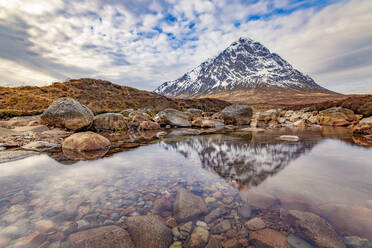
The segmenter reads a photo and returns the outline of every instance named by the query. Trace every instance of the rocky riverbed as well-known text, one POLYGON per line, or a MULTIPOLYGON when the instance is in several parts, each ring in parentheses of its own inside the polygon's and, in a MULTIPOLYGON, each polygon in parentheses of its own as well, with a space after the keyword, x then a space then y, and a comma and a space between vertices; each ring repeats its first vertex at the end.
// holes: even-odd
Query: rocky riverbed
POLYGON ((239 247, 371 247, 372 233, 372 193, 370 159, 370 118, 356 115, 344 108, 332 108, 324 112, 271 110, 255 111, 244 105, 233 105, 215 114, 196 109, 189 109, 183 112, 171 108, 154 114, 150 109, 124 110, 120 113, 108 113, 95 116, 86 107, 71 99, 60 99, 40 116, 20 117, 0 122, 1 149, 0 156, 0 247, 239 247))

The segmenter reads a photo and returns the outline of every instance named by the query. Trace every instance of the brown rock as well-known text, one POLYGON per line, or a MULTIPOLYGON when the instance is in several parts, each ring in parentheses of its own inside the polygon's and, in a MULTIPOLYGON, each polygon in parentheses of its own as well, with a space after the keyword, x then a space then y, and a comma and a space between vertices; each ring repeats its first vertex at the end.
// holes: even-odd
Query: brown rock
POLYGON ((308 240, 310 240, 316 244, 320 247, 335 248, 344 248, 345 246, 342 240, 335 231, 331 225, 319 216, 313 213, 294 210, 290 210, 287 212, 285 211, 281 212, 282 217, 289 223, 295 227, 299 235, 308 240))
POLYGON ((321 125, 332 126, 343 126, 351 124, 356 118, 353 111, 352 110, 340 107, 333 107, 319 112, 319 122, 321 125))
POLYGON ((126 120, 124 116, 122 114, 118 113, 103 113, 105 114, 100 114, 94 117, 93 125, 96 130, 101 131, 109 130, 112 131, 117 131, 126 130, 127 128, 126 120))
POLYGON ((202 198, 193 194, 189 191, 185 189, 182 188, 178 190, 178 191, 174 205, 174 214, 177 220, 184 221, 191 219, 202 214, 207 213, 207 208, 202 198))
POLYGON ((222 247, 227 248, 238 248, 240 247, 240 243, 235 239, 229 239, 227 240, 222 243, 222 247))
POLYGON ((167 219, 165 223, 166 225, 172 228, 176 227, 177 225, 176 219, 172 217, 171 217, 167 218, 167 219))
POLYGON ((72 135, 65 139, 62 145, 63 150, 64 149, 78 151, 91 151, 102 150, 106 149, 111 146, 110 145, 110 141, 106 138, 98 134, 88 131, 90 132, 86 132, 76 133, 72 135))
POLYGON ((158 123, 151 121, 144 121, 142 122, 141 122, 139 126, 139 130, 156 130, 160 129, 160 125, 158 123))
POLYGON ((221 242, 215 237, 212 235, 209 240, 208 244, 207 244, 206 248, 222 248, 221 242))
POLYGON ((68 238, 66 243, 65 243, 64 247, 77 248, 83 247, 88 248, 104 248, 108 247, 113 248, 133 248, 135 247, 128 233, 123 229, 117 226, 112 225, 110 226, 105 226, 97 228, 90 229, 83 231, 71 234, 68 238))
POLYGON ((246 222, 245 224, 248 229, 252 231, 256 231, 262 229, 266 228, 265 227, 265 224, 263 220, 261 218, 257 217, 254 218, 246 222))
POLYGON ((172 242, 172 234, 171 230, 167 227, 161 217, 154 215, 148 215, 144 216, 134 216, 129 218, 127 223, 129 231, 132 237, 136 247, 147 248, 151 248, 155 247, 162 248, 168 248, 172 242))
POLYGON ((372 135, 372 115, 371 117, 365 118, 360 121, 358 125, 354 127, 353 132, 359 134, 363 134, 372 135))
POLYGON ((163 198, 156 199, 154 202, 153 207, 154 213, 160 213, 166 211, 171 210, 172 206, 170 199, 169 199, 166 197, 161 197, 163 198))
POLYGON ((260 248, 290 248, 286 241, 286 236, 274 230, 270 229, 262 229, 264 230, 257 231, 250 234, 250 241, 255 247, 260 248))

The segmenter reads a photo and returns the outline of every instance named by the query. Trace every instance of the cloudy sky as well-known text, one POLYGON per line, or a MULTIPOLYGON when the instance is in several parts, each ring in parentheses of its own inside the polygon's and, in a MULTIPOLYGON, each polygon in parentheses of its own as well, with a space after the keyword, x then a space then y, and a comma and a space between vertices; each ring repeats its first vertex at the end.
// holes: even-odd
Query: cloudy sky
POLYGON ((105 79, 121 84, 143 89, 152 90, 163 82, 176 79, 208 58, 216 55, 239 37, 249 37, 260 42, 272 51, 277 53, 302 72, 314 78, 317 83, 332 90, 344 93, 372 93, 372 1, 368 0, 195 0, 78 0, 72 1, 50 0, 0 0, 0 85, 15 86, 24 84, 35 85, 43 85, 56 81, 85 77, 105 79))

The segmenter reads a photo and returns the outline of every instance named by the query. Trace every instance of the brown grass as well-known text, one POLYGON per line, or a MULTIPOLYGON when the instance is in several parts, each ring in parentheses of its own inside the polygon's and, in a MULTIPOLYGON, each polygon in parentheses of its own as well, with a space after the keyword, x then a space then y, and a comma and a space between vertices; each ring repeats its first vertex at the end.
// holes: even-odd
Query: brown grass
POLYGON ((292 108, 298 105, 304 105, 336 100, 344 99, 348 96, 331 92, 306 92, 300 91, 293 89, 286 89, 275 87, 271 87, 269 88, 262 88, 247 90, 241 90, 230 92, 226 92, 216 93, 204 96, 202 98, 206 97, 211 98, 216 98, 224 100, 235 103, 242 103, 250 105, 256 108, 292 108))
POLYGON ((31 115, 41 113, 54 101, 61 97, 70 97, 75 99, 87 106, 96 114, 106 112, 118 112, 128 108, 152 108, 157 111, 167 108, 174 108, 182 110, 189 108, 199 108, 205 111, 218 111, 229 105, 229 103, 218 99, 174 99, 158 95, 158 94, 129 87, 117 85, 107 81, 90 79, 79 79, 61 83, 57 82, 49 86, 41 87, 29 86, 12 88, 4 87, 0 87, 0 118, 22 115, 31 115))

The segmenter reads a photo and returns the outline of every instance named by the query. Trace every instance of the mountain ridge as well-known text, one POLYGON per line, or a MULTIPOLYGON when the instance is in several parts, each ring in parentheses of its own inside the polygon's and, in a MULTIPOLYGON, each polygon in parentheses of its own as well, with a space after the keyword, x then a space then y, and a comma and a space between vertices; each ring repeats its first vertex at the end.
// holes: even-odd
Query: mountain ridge
POLYGON ((164 83, 157 88, 154 92, 165 96, 190 98, 212 95, 216 93, 265 88, 271 87, 276 88, 291 89, 304 92, 309 92, 334 93, 318 85, 310 76, 302 74, 301 72, 294 68, 285 60, 275 53, 271 53, 270 50, 261 44, 249 38, 239 38, 239 40, 234 42, 216 56, 208 59, 178 79, 164 83))

